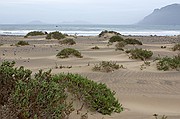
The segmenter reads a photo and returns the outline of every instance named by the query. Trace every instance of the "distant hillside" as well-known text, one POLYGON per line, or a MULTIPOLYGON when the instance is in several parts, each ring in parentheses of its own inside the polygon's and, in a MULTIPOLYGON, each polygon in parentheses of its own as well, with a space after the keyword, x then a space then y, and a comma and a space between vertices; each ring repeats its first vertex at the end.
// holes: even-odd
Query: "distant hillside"
POLYGON ((86 21, 64 21, 59 24, 92 24, 90 22, 86 21))
POLYGON ((35 20, 36 21, 32 21, 27 24, 45 24, 41 21, 35 20))
POLYGON ((155 9, 152 14, 151 14, 147 16, 141 21, 137 24, 144 25, 180 25, 180 4, 171 4, 173 5, 169 5, 164 7, 160 9, 155 9))

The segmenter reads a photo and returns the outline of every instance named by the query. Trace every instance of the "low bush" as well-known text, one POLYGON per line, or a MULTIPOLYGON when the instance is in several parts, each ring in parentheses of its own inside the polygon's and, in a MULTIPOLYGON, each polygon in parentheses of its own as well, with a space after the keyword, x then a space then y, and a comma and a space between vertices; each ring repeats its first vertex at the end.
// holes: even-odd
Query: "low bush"
POLYGON ((62 74, 52 75, 51 70, 44 72, 41 70, 32 77, 31 76, 31 70, 25 70, 24 67, 14 68, 15 62, 6 62, 1 63, 0 70, 0 100, 0 104, 4 105, 5 101, 11 104, 13 109, 11 109, 17 118, 24 119, 46 119, 44 118, 53 119, 63 119, 68 118, 70 114, 74 111, 73 102, 67 100, 67 95, 71 94, 77 98, 85 104, 89 108, 100 113, 109 115, 114 112, 119 113, 123 110, 122 106, 115 97, 115 92, 111 91, 106 85, 101 83, 97 83, 93 81, 83 77, 77 74, 62 74), (7 97, 4 101, 4 96, 7 97))
POLYGON ((121 48, 126 46, 128 44, 126 42, 122 41, 121 41, 116 44, 117 49, 118 47, 122 47, 121 48))
POLYGON ((100 63, 95 65, 92 70, 95 71, 107 72, 111 72, 120 68, 120 66, 114 62, 107 61, 103 61, 100 63))
POLYGON ((94 50, 99 49, 101 49, 97 46, 95 46, 90 49, 96 49, 94 50))
POLYGON ((47 33, 46 39, 58 39, 59 40, 65 38, 65 35, 58 31, 54 31, 56 32, 52 32, 48 34, 47 33))
POLYGON ((71 55, 76 56, 74 57, 82 58, 82 56, 80 52, 79 51, 72 48, 66 48, 62 50, 56 55, 56 56, 60 58, 67 58, 71 55))
POLYGON ((17 109, 21 109, 21 114, 20 112, 19 117, 30 118, 36 118, 41 119, 50 118, 48 119, 58 118, 62 119, 67 118, 74 109, 72 103, 67 103, 67 95, 65 92, 66 85, 57 83, 52 80, 53 76, 51 74, 50 69, 48 72, 44 72, 44 74, 41 69, 38 74, 35 75, 35 79, 32 79, 27 82, 20 81, 22 80, 17 81, 14 93, 12 95, 14 104, 17 109))
POLYGON ((180 55, 176 56, 172 58, 168 57, 160 58, 159 62, 157 64, 157 68, 158 70, 162 70, 166 71, 171 69, 180 70, 180 55))
POLYGON ((180 52, 180 43, 176 44, 173 48, 172 47, 173 51, 179 50, 180 52))
POLYGON ((66 74, 68 75, 63 74, 59 74, 54 77, 54 80, 58 81, 61 84, 65 82, 67 83, 68 87, 68 91, 75 95, 78 99, 82 101, 89 107, 94 111, 96 111, 105 115, 106 114, 110 115, 110 114, 114 112, 119 113, 124 110, 123 109, 122 106, 114 96, 116 94, 110 90, 106 85, 101 83, 97 83, 81 76, 77 74, 66 74))
POLYGON ((124 51, 123 47, 124 47, 128 44, 126 42, 122 41, 120 42, 119 42, 114 46, 116 46, 116 50, 120 50, 124 51))
POLYGON ((109 33, 117 35, 122 35, 119 33, 114 31, 110 31, 104 30, 106 31, 103 31, 97 36, 101 37, 108 33, 109 33))
POLYGON ((15 86, 17 80, 22 80, 24 81, 29 80, 32 72, 29 70, 23 68, 25 67, 15 68, 14 69, 15 62, 4 61, 0 66, 0 104, 5 105, 3 104, 7 103, 9 97, 12 91, 14 90, 15 86))
POLYGON ((110 43, 123 41, 124 39, 120 36, 112 36, 109 41, 110 43))
POLYGON ((17 46, 21 45, 22 46, 29 45, 29 43, 25 41, 20 41, 16 44, 17 46))
POLYGON ((138 41, 138 40, 130 38, 128 38, 123 41, 126 42, 128 44, 132 44, 133 45, 137 44, 138 45, 142 45, 142 42, 138 41))
POLYGON ((60 44, 73 45, 77 43, 73 40, 74 39, 68 38, 66 39, 65 39, 61 41, 59 41, 60 44))
POLYGON ((32 36, 45 35, 45 33, 41 31, 33 31, 28 33, 23 37, 27 38, 28 36, 32 36))
POLYGON ((137 49, 131 49, 133 50, 126 51, 126 53, 130 53, 131 54, 131 58, 134 59, 140 59, 144 61, 149 58, 153 55, 153 52, 151 51, 141 49, 135 48, 137 49))

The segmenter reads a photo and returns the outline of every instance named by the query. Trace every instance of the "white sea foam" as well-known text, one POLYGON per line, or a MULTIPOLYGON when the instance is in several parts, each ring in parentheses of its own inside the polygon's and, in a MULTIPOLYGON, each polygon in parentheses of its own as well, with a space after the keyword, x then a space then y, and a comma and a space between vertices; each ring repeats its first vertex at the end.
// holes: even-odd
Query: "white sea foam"
MULTIPOLYGON (((148 36, 152 35, 163 36, 169 36, 180 35, 180 31, 116 31, 122 34, 123 35, 127 35, 142 36, 148 36)), ((61 31, 59 32, 65 33, 70 35, 74 35, 75 34, 79 36, 94 36, 98 35, 101 31, 61 31)), ((11 30, 5 31, 0 30, 0 35, 26 35, 28 32, 33 31, 37 31, 35 30, 20 30, 14 31, 16 30, 10 31, 11 30)), ((47 31, 48 33, 50 32, 54 32, 52 31, 47 31)))
POLYGON ((127 25, 0 25, 0 35, 26 35, 28 32, 33 31, 44 31, 48 32, 57 31, 71 35, 75 35, 74 34, 81 36, 81 35, 86 36, 94 36, 98 35, 101 31, 105 30, 114 31, 118 32, 124 35, 133 35, 140 36, 138 35, 145 36, 153 35, 162 36, 169 36, 180 35, 180 26, 171 26, 173 25, 167 26, 145 26, 127 25))

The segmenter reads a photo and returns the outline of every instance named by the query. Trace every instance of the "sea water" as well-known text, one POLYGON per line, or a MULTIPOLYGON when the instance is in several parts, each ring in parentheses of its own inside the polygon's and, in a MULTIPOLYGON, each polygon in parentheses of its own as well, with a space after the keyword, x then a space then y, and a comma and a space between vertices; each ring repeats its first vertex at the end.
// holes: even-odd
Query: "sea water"
POLYGON ((24 35, 31 31, 42 31, 46 32, 59 31, 66 34, 73 35, 75 34, 81 36, 93 36, 98 35, 101 31, 105 30, 114 31, 121 33, 123 35, 127 35, 146 36, 152 35, 163 36, 169 36, 180 35, 180 25, 165 25, 161 26, 157 25, 156 26, 152 26, 146 25, 148 26, 138 25, 100 25, 96 24, 84 25, 74 25, 56 24, 44 24, 40 25, 20 24, 7 24, 9 25, 2 24, 4 25, 0 25, 0 35, 24 35))

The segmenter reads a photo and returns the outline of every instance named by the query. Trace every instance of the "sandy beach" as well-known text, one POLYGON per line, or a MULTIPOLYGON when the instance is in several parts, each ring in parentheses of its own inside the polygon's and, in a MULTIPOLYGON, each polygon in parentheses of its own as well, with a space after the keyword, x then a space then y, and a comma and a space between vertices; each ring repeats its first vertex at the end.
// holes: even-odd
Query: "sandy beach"
MULTIPOLYGON (((19 36, 0 36, 0 44, 4 44, 0 46, 0 64, 5 60, 12 61, 13 59, 16 63, 16 66, 23 66, 31 70, 35 73, 42 68, 45 71, 52 69, 52 73, 56 74, 64 72, 67 73, 77 73, 83 76, 87 77, 93 81, 105 83, 110 89, 116 92, 116 97, 126 110, 121 113, 117 114, 114 113, 110 116, 102 115, 98 113, 94 112, 88 112, 88 119, 155 119, 154 114, 157 114, 161 116, 165 115, 169 117, 166 119, 180 119, 180 71, 161 71, 157 70, 155 58, 160 56, 161 57, 167 56, 171 57, 178 54, 180 51, 172 51, 171 47, 173 47, 175 43, 180 43, 180 36, 122 36, 128 38, 135 38, 143 43, 143 46, 133 45, 129 45, 125 46, 125 49, 137 48, 141 48, 153 51, 153 55, 151 59, 147 60, 151 63, 150 66, 146 66, 141 70, 141 66, 144 62, 140 60, 130 59, 128 55, 123 51, 115 51, 115 44, 111 45, 108 45, 108 37, 104 38, 104 37, 99 38, 98 36, 79 36, 75 38, 71 36, 75 40, 76 44, 71 46, 69 45, 63 45, 59 44, 58 40, 53 39, 49 40, 45 39, 45 36, 30 37, 26 38, 19 36), (95 72, 91 70, 94 66, 102 61, 113 61, 120 65, 123 65, 124 68, 109 73, 101 72, 95 72), (77 58, 73 57, 62 59, 56 57, 56 54, 63 49, 68 47, 73 48, 81 52, 83 58, 77 58), (21 40, 27 41, 31 45, 25 46, 21 46, 17 47, 14 44, 21 40), (90 49, 95 46, 97 46, 101 49, 98 50, 90 49), (73 68, 55 68, 60 66, 71 67, 73 68), (166 46, 166 48, 162 49, 161 46, 166 46)), ((70 115, 70 119, 80 119, 80 115, 78 115, 74 112, 70 115)), ((81 104, 75 104, 77 108, 81 108, 81 104)), ((86 113, 88 109, 83 109, 82 114, 86 113)))

